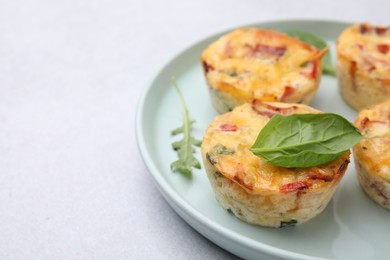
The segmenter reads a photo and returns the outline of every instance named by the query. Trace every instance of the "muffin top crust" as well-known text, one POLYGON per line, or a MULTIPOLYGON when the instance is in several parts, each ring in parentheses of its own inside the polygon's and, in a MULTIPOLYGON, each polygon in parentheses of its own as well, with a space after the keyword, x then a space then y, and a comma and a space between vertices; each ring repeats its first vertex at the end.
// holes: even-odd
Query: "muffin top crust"
POLYGON ((214 167, 216 172, 235 182, 246 190, 251 193, 271 193, 278 192, 287 193, 305 189, 324 189, 342 177, 349 162, 349 152, 345 153, 335 160, 316 167, 302 168, 286 168, 273 165, 258 157, 252 153, 249 149, 255 141, 259 132, 266 124, 274 114, 282 114, 286 115, 294 113, 319 113, 321 112, 308 106, 300 104, 291 104, 276 102, 268 102, 255 100, 252 104, 245 104, 237 107, 231 112, 218 116, 209 126, 206 132, 202 145, 202 151, 210 164, 214 167))
POLYGON ((321 59, 327 50, 319 50, 308 44, 291 37, 286 34, 267 29, 251 28, 242 28, 223 36, 206 48, 203 53, 201 59, 205 75, 210 86, 219 90, 227 92, 237 99, 247 102, 257 99, 268 101, 299 102, 299 96, 316 89, 322 72, 321 59))
POLYGON ((354 147, 355 156, 360 164, 364 163, 368 170, 373 174, 382 177, 385 181, 390 181, 390 100, 367 108, 360 112, 355 122, 355 126, 358 127, 363 136, 362 140, 354 147))
POLYGON ((373 77, 383 79, 385 85, 390 85, 390 27, 384 27, 376 26, 366 23, 359 24, 356 24, 346 29, 338 38, 336 47, 338 54, 343 58, 353 61, 360 73, 370 74, 373 77))

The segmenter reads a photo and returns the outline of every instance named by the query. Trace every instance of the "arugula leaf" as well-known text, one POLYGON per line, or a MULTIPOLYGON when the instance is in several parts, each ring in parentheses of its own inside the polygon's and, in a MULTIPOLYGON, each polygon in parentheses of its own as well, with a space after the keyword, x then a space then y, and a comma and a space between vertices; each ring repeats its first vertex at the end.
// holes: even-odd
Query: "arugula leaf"
POLYGON ((310 167, 319 165, 334 160, 342 154, 346 152, 361 139, 361 134, 357 128, 344 118, 336 114, 328 113, 320 114, 295 114, 287 116, 283 116, 279 114, 275 115, 271 119, 260 132, 254 144, 250 149, 254 154, 277 166, 288 167, 310 167))
MULTIPOLYGON (((327 43, 322 39, 310 33, 302 31, 295 30, 291 30, 289 31, 285 31, 285 33, 304 42, 308 43, 321 50, 327 47, 328 47, 327 43)), ((336 75, 336 70, 332 63, 330 52, 330 50, 328 50, 328 52, 324 55, 322 59, 322 63, 323 73, 326 74, 334 76, 336 75)))
POLYGON ((173 162, 170 166, 172 171, 176 171, 189 176, 192 172, 192 167, 199 169, 202 167, 199 162, 194 156, 195 149, 193 146, 201 146, 201 141, 194 138, 191 135, 192 126, 195 121, 190 120, 188 110, 184 98, 176 81, 173 77, 172 82, 179 95, 182 104, 183 124, 182 126, 175 129, 170 133, 174 136, 179 134, 183 134, 183 139, 172 143, 172 147, 177 153, 179 159, 173 162))

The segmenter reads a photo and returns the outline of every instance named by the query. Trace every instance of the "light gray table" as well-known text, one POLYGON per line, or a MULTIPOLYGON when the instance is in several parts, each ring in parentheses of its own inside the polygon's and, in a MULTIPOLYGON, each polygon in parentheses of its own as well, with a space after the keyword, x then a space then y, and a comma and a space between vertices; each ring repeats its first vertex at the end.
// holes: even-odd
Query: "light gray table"
POLYGON ((192 43, 217 32, 244 25, 264 21, 286 19, 333 19, 353 22, 364 21, 385 25, 389 23, 390 2, 370 0, 305 1, 259 1, 207 0, 189 1, 169 0, 165 1, 85 0, 51 1, 1 0, 0 5, 0 259, 231 259, 235 257, 207 240, 185 223, 164 201, 142 161, 137 149, 134 131, 135 111, 138 96, 161 66, 172 56, 192 43))

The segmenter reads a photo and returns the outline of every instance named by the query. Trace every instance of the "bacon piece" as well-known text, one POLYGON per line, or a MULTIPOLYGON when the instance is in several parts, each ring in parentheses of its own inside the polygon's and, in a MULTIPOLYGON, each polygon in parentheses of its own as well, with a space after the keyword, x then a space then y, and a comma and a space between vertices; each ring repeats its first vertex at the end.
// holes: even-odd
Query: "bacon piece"
POLYGON ((356 93, 357 88, 356 85, 356 75, 357 65, 355 61, 350 61, 349 73, 351 78, 351 82, 352 88, 356 93))
POLYGON ((310 179, 315 180, 322 180, 326 182, 329 182, 333 180, 333 176, 331 175, 327 175, 319 173, 318 174, 314 174, 310 176, 310 179))
POLYGON ((375 32, 377 35, 382 36, 386 34, 388 30, 388 28, 386 27, 372 26, 365 24, 361 24, 359 30, 361 34, 367 34, 365 33, 375 32))
POLYGON ((232 169, 231 175, 230 175, 233 181, 245 188, 251 191, 254 189, 253 183, 247 180, 246 175, 246 173, 242 164, 240 163, 239 163, 235 165, 234 169, 232 169))
POLYGON ((226 132, 236 132, 237 130, 237 126, 233 124, 224 124, 220 125, 220 127, 221 131, 226 132))
POLYGON ((318 62, 317 60, 313 60, 308 62, 308 65, 311 65, 311 71, 309 72, 305 71, 299 72, 303 75, 309 78, 314 79, 317 77, 318 71, 318 62))
POLYGON ((225 46, 224 52, 225 52, 226 57, 230 58, 233 57, 234 52, 233 51, 233 47, 231 45, 230 41, 228 41, 225 46))
POLYGON ((202 61, 202 64, 205 75, 206 74, 210 71, 214 70, 214 67, 210 65, 204 61, 202 61))
POLYGON ((311 78, 315 79, 317 77, 318 71, 318 60, 314 60, 316 61, 312 61, 312 68, 311 75, 310 73, 311 78))
MULTIPOLYGON (((245 180, 241 177, 237 175, 234 175, 233 178, 234 182, 235 181, 242 186, 250 190, 253 190, 253 185, 250 184, 245 182, 245 180)), ((244 175, 245 175, 245 172, 241 173, 244 175)))
POLYGON ((287 98, 295 92, 295 88, 294 88, 290 86, 285 86, 284 92, 280 99, 280 101, 284 102, 287 98))
POLYGON ((388 28, 384 27, 375 27, 375 30, 377 34, 381 36, 385 34, 386 33, 388 28))
POLYGON ((297 108, 298 107, 294 105, 287 107, 279 107, 273 106, 269 104, 264 103, 260 100, 255 99, 252 103, 252 109, 261 115, 270 118, 274 115, 277 114, 288 115, 294 113, 294 112, 297 108))
POLYGON ((249 55, 251 56, 255 56, 257 53, 273 57, 277 57, 278 58, 284 55, 287 49, 287 47, 285 46, 272 46, 259 43, 254 46, 252 46, 248 44, 245 45, 250 48, 250 52, 249 55))
POLYGON ((359 30, 361 34, 365 34, 371 30, 371 27, 365 24, 361 24, 359 30))
POLYGON ((376 67, 372 61, 366 57, 363 57, 363 59, 367 68, 366 68, 368 72, 371 72, 376 69, 376 67))
MULTIPOLYGON (((389 65, 389 62, 386 60, 381 59, 377 58, 366 51, 366 49, 360 44, 356 46, 360 49, 361 53, 362 51, 362 56, 364 61, 368 67, 368 69, 367 70, 371 72, 371 71, 375 69, 375 67, 374 63, 377 62, 387 66, 389 65)), ((385 46, 384 48, 386 48, 385 46)))
POLYGON ((371 124, 389 124, 389 121, 374 120, 370 120, 368 117, 364 117, 361 121, 359 126, 359 130, 362 131, 371 124))
POLYGON ((288 193, 297 191, 301 190, 306 189, 312 186, 312 183, 311 183, 307 181, 296 181, 298 182, 294 182, 286 184, 280 186, 279 189, 282 193, 288 193))
MULTIPOLYGON (((376 67, 373 62, 374 58, 367 52, 363 45, 359 44, 357 46, 360 51, 362 52, 362 56, 364 63, 366 66, 367 71, 371 72, 372 71, 375 69, 376 69, 376 67)), ((355 71, 356 69, 356 61, 355 63, 355 71)))
POLYGON ((390 49, 388 44, 378 44, 377 47, 378 51, 383 54, 387 54, 389 50, 390 49))
POLYGON ((322 173, 319 168, 313 168, 313 172, 310 174, 309 178, 313 180, 322 180, 326 182, 328 182, 332 181, 334 177, 333 174, 329 175, 322 173))
POLYGON ((347 169, 348 165, 350 162, 349 158, 348 160, 347 158, 341 165, 338 170, 337 172, 337 176, 338 174, 339 176, 344 174, 347 169))
POLYGON ((318 71, 318 62, 317 60, 313 60, 310 62, 312 70, 311 69, 310 73, 307 73, 304 75, 310 78, 315 79, 317 77, 318 71))
POLYGON ((361 120, 359 128, 360 131, 367 127, 369 121, 370 121, 368 117, 365 117, 361 120))
POLYGON ((287 49, 286 46, 272 46, 261 44, 257 44, 253 50, 254 52, 258 52, 264 54, 274 56, 279 56, 277 57, 283 56, 287 49))

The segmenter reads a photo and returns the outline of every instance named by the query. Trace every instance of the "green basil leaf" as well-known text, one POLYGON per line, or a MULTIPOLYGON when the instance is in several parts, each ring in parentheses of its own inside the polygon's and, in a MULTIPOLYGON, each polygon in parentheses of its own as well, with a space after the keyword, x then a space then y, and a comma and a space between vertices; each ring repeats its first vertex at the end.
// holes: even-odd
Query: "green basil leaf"
MULTIPOLYGON (((292 37, 293 37, 300 40, 301 41, 308 43, 321 50, 327 47, 328 47, 327 42, 322 39, 310 33, 302 31, 294 30, 290 30, 292 31, 285 31, 285 33, 292 37)), ((334 76, 336 75, 336 70, 332 63, 330 52, 330 50, 328 50, 328 52, 323 56, 322 61, 322 65, 323 73, 326 74, 334 76)))
POLYGON ((344 118, 339 115, 330 113, 324 113, 320 114, 296 114, 284 116, 278 114, 273 116, 270 120, 260 132, 254 144, 250 149, 254 154, 275 165, 285 167, 310 167, 319 165, 334 160, 342 154, 346 152, 361 139, 361 135, 358 129, 352 124, 344 118))

